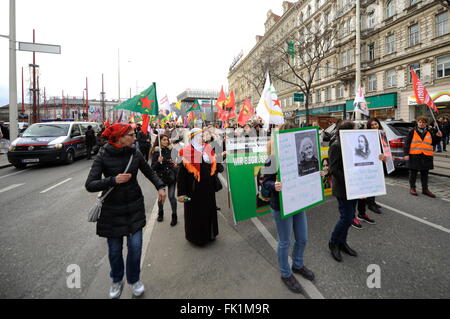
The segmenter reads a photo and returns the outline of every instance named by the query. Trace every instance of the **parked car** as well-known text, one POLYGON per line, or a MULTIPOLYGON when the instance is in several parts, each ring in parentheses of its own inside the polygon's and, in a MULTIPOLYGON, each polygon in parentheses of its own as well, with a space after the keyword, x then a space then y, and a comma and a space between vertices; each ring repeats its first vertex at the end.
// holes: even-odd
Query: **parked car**
MULTIPOLYGON (((403 159, 405 155, 403 150, 406 136, 410 130, 414 128, 415 124, 412 122, 407 122, 399 120, 389 120, 385 121, 380 121, 383 129, 386 133, 390 146, 392 152, 395 168, 408 168, 408 162, 403 159)), ((330 146, 334 142, 335 138, 336 126, 337 125, 333 124, 324 130, 324 141, 330 142, 330 146)), ((365 128, 366 121, 356 121, 356 128, 360 129, 365 128)))
POLYGON ((12 142, 7 155, 8 161, 17 168, 25 168, 27 164, 32 163, 63 162, 70 165, 74 160, 77 157, 86 155, 85 138, 85 134, 88 124, 92 126, 97 133, 99 129, 98 123, 92 122, 57 122, 35 123, 28 127, 21 135, 21 136, 12 142))

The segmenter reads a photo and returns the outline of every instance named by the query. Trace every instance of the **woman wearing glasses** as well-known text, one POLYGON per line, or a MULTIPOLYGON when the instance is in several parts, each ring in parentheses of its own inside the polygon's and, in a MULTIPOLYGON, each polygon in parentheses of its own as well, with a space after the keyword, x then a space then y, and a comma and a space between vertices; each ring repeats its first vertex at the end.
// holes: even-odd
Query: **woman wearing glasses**
POLYGON ((159 200, 164 202, 166 194, 164 189, 165 185, 151 168, 141 153, 133 145, 136 138, 131 125, 118 123, 110 126, 103 132, 102 136, 107 139, 107 144, 101 149, 92 166, 85 184, 86 189, 90 192, 99 192, 103 190, 103 194, 113 187, 111 193, 105 198, 100 216, 96 226, 98 236, 107 238, 108 248, 108 253, 111 269, 110 275, 112 279, 112 285, 109 293, 111 298, 115 299, 120 297, 123 287, 124 269, 126 273, 127 281, 130 285, 134 296, 140 296, 144 291, 144 286, 140 280, 140 265, 142 246, 142 230, 146 223, 144 200, 142 192, 137 180, 138 169, 150 180, 158 191, 159 200), (123 237, 127 237, 128 252, 125 269, 122 253, 123 237))

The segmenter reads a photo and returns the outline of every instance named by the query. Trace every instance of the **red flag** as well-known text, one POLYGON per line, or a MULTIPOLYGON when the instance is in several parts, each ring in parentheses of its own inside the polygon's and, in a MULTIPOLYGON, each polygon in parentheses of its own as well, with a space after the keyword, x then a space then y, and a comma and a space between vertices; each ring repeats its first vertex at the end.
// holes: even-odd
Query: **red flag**
POLYGON ((242 126, 243 126, 247 123, 254 113, 254 109, 250 102, 250 101, 247 97, 242 107, 239 114, 238 120, 238 124, 242 126))
POLYGON ((187 123, 191 122, 190 121, 195 119, 194 114, 194 112, 192 111, 190 112, 189 113, 187 119, 187 123))
POLYGON ((144 114, 142 115, 143 121, 143 122, 141 130, 144 134, 148 134, 148 128, 150 121, 150 116, 148 114, 144 114))
POLYGON ((110 125, 109 121, 107 119, 105 123, 104 122, 105 128, 108 128, 110 125))
POLYGON ((416 73, 412 68, 411 71, 413 86, 415 94, 415 97, 418 104, 424 104, 426 105, 436 112, 438 112, 438 110, 436 106, 428 93, 426 89, 418 78, 417 74, 416 73))
POLYGON ((218 99, 217 98, 216 106, 218 110, 218 114, 219 118, 223 117, 220 115, 222 114, 224 105, 227 100, 225 94, 223 90, 223 86, 222 86, 218 99))

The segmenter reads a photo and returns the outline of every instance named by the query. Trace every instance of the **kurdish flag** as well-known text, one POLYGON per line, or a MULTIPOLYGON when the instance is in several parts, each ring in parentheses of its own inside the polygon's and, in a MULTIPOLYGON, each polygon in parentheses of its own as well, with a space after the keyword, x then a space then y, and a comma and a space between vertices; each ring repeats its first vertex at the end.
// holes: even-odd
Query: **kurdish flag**
POLYGON ((269 124, 273 124, 278 125, 284 124, 284 116, 281 109, 280 102, 277 97, 277 93, 272 83, 271 85, 269 74, 267 72, 266 76, 266 80, 263 92, 261 96, 260 100, 256 109, 256 114, 261 117, 264 123, 264 127, 267 129, 269 126, 269 124))
POLYGON ((127 100, 121 104, 114 107, 114 109, 123 109, 138 113, 149 115, 158 115, 159 112, 158 107, 158 103, 156 89, 156 84, 154 81, 151 86, 139 94, 130 99, 127 100))
POLYGON ((185 112, 188 113, 192 111, 200 110, 200 105, 198 100, 195 100, 193 105, 185 112))

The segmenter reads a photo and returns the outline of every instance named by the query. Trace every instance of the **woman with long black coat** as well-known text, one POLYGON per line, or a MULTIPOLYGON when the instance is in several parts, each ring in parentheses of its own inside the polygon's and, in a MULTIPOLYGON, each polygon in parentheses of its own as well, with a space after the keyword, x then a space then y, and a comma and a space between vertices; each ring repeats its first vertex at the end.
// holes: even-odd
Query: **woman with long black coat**
MULTIPOLYGON (((168 194, 172 212, 171 226, 175 226, 177 223, 177 199, 175 195, 176 182, 176 178, 178 170, 178 166, 176 158, 176 150, 174 150, 170 142, 169 135, 161 134, 155 141, 149 156, 152 160, 151 165, 152 169, 157 172, 158 175, 168 187, 168 194), (161 142, 161 145, 158 143, 161 142)), ((164 214, 164 204, 158 201, 158 208, 159 208, 157 221, 162 223, 164 214)))
POLYGON ((205 143, 203 136, 203 129, 195 128, 190 131, 191 144, 180 150, 180 157, 183 159, 179 169, 177 180, 177 187, 178 201, 184 203, 185 236, 188 241, 201 246, 213 241, 218 234, 218 225, 215 192, 215 175, 223 171, 223 164, 217 163, 216 156, 210 145, 205 143))
POLYGON ((126 273, 127 281, 131 286, 134 296, 140 296, 144 291, 144 286, 140 280, 140 264, 142 248, 142 230, 146 223, 144 200, 142 192, 137 180, 138 169, 150 180, 158 191, 159 200, 165 201, 165 185, 147 163, 143 156, 133 145, 135 141, 135 135, 131 125, 118 123, 108 127, 102 135, 109 141, 100 151, 94 161, 85 184, 86 189, 90 192, 101 192, 106 193, 110 188, 114 187, 110 194, 105 198, 99 219, 96 226, 98 236, 107 238, 109 251, 108 253, 111 269, 110 275, 113 281, 110 291, 110 297, 114 299, 120 297, 123 288, 124 264, 122 253, 123 237, 127 237, 128 253, 126 263, 126 273), (133 156, 126 174, 124 172, 130 160, 131 156, 133 156))

